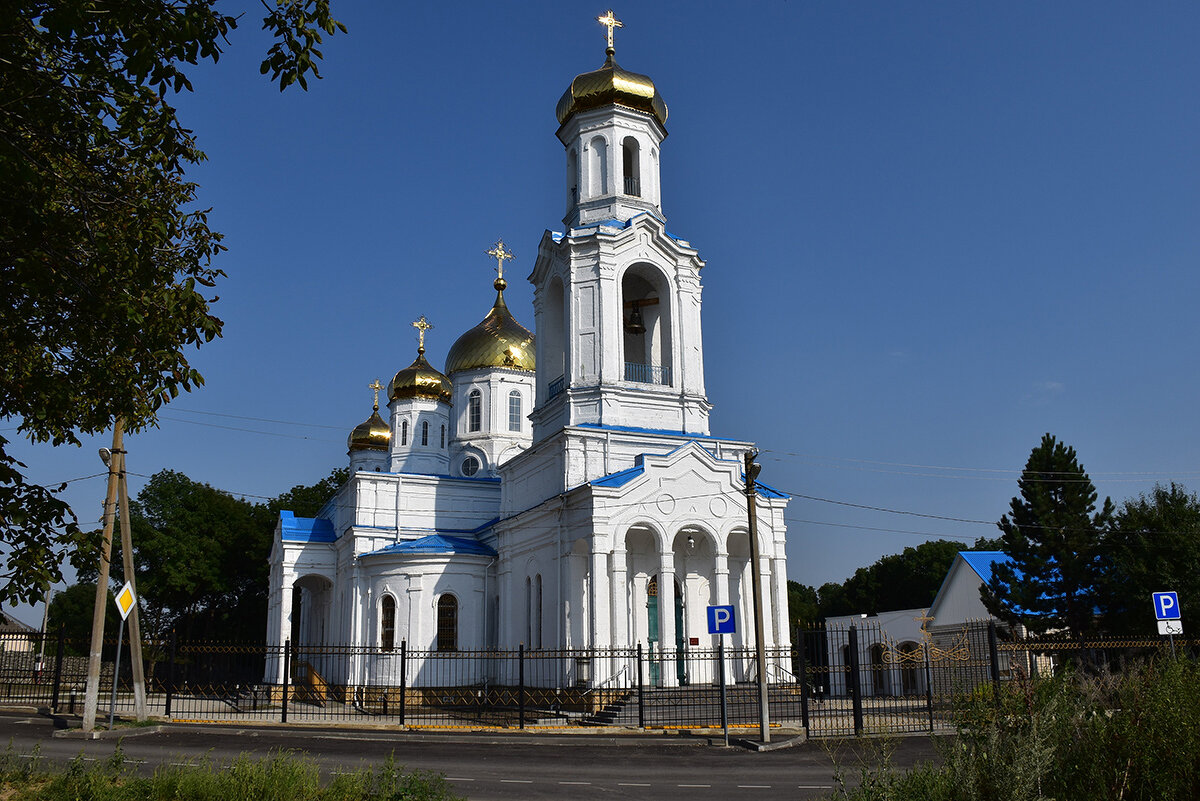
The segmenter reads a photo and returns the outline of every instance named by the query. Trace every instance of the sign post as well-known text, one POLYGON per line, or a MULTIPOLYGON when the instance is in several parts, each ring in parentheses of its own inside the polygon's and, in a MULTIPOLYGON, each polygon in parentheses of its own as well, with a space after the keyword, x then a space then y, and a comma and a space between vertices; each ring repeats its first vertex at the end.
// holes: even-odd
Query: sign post
MULTIPOLYGON (((709 633, 719 635, 736 633, 736 622, 733 605, 709 605, 707 609, 707 616, 709 633)), ((719 683, 721 702, 721 716, 725 747, 729 745, 725 665, 724 642, 723 637, 718 643, 718 659, 719 683)))
POLYGON ((115 709, 116 704, 118 680, 121 662, 121 652, 126 621, 136 602, 131 583, 127 581, 115 597, 115 603, 121 615, 121 621, 117 646, 111 696, 110 704, 109 727, 110 732, 114 727, 115 709))
POLYGON ((1173 659, 1175 657, 1174 636, 1183 634, 1181 615, 1181 609, 1176 591, 1153 592, 1152 598, 1159 634, 1168 636, 1173 659))

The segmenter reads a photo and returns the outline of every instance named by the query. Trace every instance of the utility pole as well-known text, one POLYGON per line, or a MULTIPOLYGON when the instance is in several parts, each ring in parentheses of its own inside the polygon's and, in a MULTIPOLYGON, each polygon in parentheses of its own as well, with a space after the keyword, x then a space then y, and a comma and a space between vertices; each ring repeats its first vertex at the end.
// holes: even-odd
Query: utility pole
POLYGON ((84 731, 90 732, 94 730, 97 711, 104 630, 104 621, 107 603, 111 551, 118 480, 118 463, 115 457, 123 451, 123 419, 118 418, 114 424, 112 453, 106 460, 109 468, 108 484, 104 509, 101 551, 93 616, 85 694, 82 726, 84 731))
POLYGON ((769 718, 769 704, 764 635, 764 617, 761 587, 762 581, 757 530, 755 481, 762 467, 754 461, 758 454, 755 450, 744 454, 749 536, 757 669, 760 701, 760 738, 763 743, 770 743, 769 718))
POLYGON ((139 617, 139 604, 135 579, 131 534, 131 526, 126 469, 126 451, 123 449, 113 455, 114 460, 119 458, 119 494, 121 541, 124 577, 133 590, 134 603, 129 616, 130 647, 136 718, 140 723, 147 719, 146 697, 139 617))

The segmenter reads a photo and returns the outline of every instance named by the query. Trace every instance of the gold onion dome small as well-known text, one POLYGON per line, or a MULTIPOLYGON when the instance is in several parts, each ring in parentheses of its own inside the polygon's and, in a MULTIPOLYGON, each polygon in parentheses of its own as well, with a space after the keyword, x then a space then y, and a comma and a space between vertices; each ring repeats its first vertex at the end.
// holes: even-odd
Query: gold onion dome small
POLYGON ((667 107, 650 77, 625 70, 615 63, 614 51, 611 47, 605 51, 607 55, 604 65, 598 70, 576 76, 559 101, 556 110, 557 121, 562 125, 576 113, 614 104, 650 113, 664 126, 668 115, 667 107))
POLYGON ((497 278, 493 284, 498 294, 494 305, 482 322, 459 337, 449 350, 446 365, 447 374, 478 368, 505 368, 531 372, 535 370, 534 334, 516 321, 506 306, 503 295, 507 282, 502 278, 497 278))
POLYGON ((391 432, 389 426, 378 413, 378 406, 376 405, 371 416, 365 421, 354 428, 348 438, 348 446, 351 451, 364 450, 372 450, 385 451, 389 449, 391 432))
POLYGON ((418 356, 412 364, 396 373, 389 386, 389 396, 391 400, 417 398, 423 398, 441 401, 450 404, 452 395, 452 387, 448 378, 429 364, 424 355, 425 350, 423 346, 418 349, 418 356))

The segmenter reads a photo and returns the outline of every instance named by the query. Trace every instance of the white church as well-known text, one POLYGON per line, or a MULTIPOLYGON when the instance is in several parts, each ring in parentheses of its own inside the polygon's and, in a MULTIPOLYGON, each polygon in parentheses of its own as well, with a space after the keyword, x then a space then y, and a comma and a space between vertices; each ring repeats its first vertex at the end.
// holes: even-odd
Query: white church
MULTIPOLYGON (((384 677, 403 640, 410 654, 491 649, 620 649, 638 646, 665 656, 718 644, 707 628, 706 606, 732 604, 739 629, 726 646, 753 645, 750 565, 743 458, 754 444, 712 435, 705 387, 701 311, 703 261, 690 243, 667 232, 661 203, 660 154, 666 135, 667 107, 652 80, 615 64, 610 13, 608 55, 601 69, 575 76, 557 104, 558 138, 565 149, 566 213, 563 232, 545 231, 532 266, 534 334, 518 322, 505 303, 504 261, 512 257, 501 242, 489 252, 500 266, 495 303, 480 323, 456 338, 440 371, 426 359, 426 320, 419 318, 417 357, 384 387, 376 381, 376 410, 349 435, 350 478, 314 520, 281 513, 270 558, 269 644, 344 645, 377 650, 343 669, 359 674, 326 678, 339 683, 366 684, 384 677), (386 419, 377 400, 386 388, 386 419)), ((766 646, 789 646, 784 515, 789 496, 758 484, 756 500, 766 646)), ((664 674, 666 685, 685 678, 664 674)))

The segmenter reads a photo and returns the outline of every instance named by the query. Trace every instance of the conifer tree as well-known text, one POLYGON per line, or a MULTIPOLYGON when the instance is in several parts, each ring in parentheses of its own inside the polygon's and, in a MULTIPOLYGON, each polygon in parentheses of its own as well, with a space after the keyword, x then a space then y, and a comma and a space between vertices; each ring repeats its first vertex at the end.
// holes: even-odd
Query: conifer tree
POLYGON ((1018 483, 1020 496, 1012 499, 1009 512, 999 522, 1001 548, 1012 561, 993 565, 992 575, 981 596, 990 612, 1008 623, 1021 623, 1034 633, 1067 630, 1077 639, 1096 630, 1097 593, 1100 580, 1100 543, 1115 513, 1111 500, 1106 498, 1100 511, 1096 511, 1098 493, 1073 450, 1047 433, 1032 451, 1018 483))

